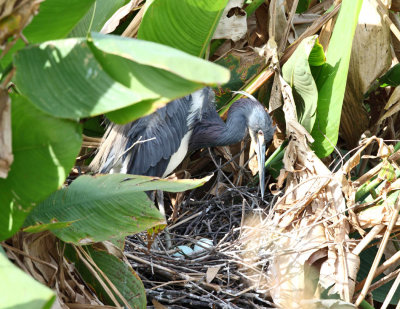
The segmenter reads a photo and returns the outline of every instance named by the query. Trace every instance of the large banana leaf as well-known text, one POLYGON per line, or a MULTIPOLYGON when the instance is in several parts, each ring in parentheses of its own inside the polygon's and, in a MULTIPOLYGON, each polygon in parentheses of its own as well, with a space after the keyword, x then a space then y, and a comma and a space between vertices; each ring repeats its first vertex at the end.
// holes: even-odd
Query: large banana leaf
POLYGON ((155 43, 109 35, 93 34, 91 39, 70 39, 47 42, 39 45, 28 47, 18 52, 15 57, 16 75, 16 83, 22 93, 27 97, 40 109, 54 116, 73 119, 98 115, 123 108, 133 104, 141 103, 138 110, 134 109, 132 114, 128 114, 125 110, 113 113, 111 119, 116 122, 125 122, 133 120, 162 106, 173 99, 183 96, 209 84, 223 83, 229 80, 229 71, 219 66, 170 47, 161 45, 155 43))
POLYGON ((80 125, 74 121, 58 119, 43 113, 32 105, 28 100, 21 96, 12 95, 12 143, 14 160, 7 179, 0 179, 0 239, 6 239, 16 232, 20 227, 31 209, 62 185, 66 177, 73 166, 75 159, 79 152, 82 138, 80 125))
POLYGON ((93 33, 92 38, 95 47, 104 52, 109 54, 121 56, 127 59, 138 63, 142 65, 147 65, 152 67, 161 69, 193 82, 201 82, 205 84, 213 84, 225 82, 229 79, 229 70, 181 51, 167 46, 152 42, 128 39, 123 37, 111 35, 105 35, 97 33, 93 33))
POLYGON ((315 141, 313 145, 313 148, 319 157, 324 157, 329 155, 333 150, 337 142, 342 107, 347 78, 348 71, 352 46, 352 42, 362 3, 362 0, 343 0, 338 18, 336 22, 327 53, 326 58, 326 64, 322 66, 320 73, 316 80, 318 91, 318 101, 316 121, 312 131, 312 135, 315 141))
POLYGON ((188 53, 199 57, 203 57, 228 0, 171 0, 167 1, 161 0, 154 0, 149 6, 146 11, 139 29, 137 38, 156 42, 178 48, 188 53))
POLYGON ((54 193, 31 212, 25 223, 25 231, 36 232, 49 229, 58 237, 64 241, 79 244, 86 244, 103 241, 112 238, 130 235, 147 229, 153 226, 164 223, 164 218, 149 199, 144 191, 155 190, 162 190, 175 192, 187 190, 203 184, 208 178, 197 180, 181 180, 175 181, 151 177, 120 174, 112 174, 94 177, 88 176, 81 176, 68 187, 54 193))

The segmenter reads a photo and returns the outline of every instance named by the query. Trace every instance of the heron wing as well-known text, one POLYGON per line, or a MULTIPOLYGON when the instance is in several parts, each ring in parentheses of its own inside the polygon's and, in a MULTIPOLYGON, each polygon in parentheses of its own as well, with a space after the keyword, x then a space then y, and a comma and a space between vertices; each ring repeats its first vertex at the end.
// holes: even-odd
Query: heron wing
MULTIPOLYGON (((103 173, 118 172, 162 177, 167 169, 171 156, 177 152, 185 135, 196 126, 203 115, 208 114, 208 109, 213 109, 216 115, 215 108, 212 103, 214 100, 214 94, 211 88, 205 87, 185 97, 178 99, 172 101, 162 108, 150 115, 128 124, 122 126, 120 125, 111 124, 107 130, 104 141, 100 147, 98 153, 91 164, 91 170, 103 173)), ((181 152, 177 158, 180 159, 181 152)))
POLYGON ((158 110, 152 114, 126 125, 120 138, 125 139, 124 146, 124 154, 122 157, 122 166, 126 166, 126 173, 133 174, 155 176, 161 177, 165 171, 168 165, 170 157, 178 150, 183 137, 188 131, 187 122, 187 118, 190 108, 190 96, 189 96, 172 101, 164 107, 158 110))

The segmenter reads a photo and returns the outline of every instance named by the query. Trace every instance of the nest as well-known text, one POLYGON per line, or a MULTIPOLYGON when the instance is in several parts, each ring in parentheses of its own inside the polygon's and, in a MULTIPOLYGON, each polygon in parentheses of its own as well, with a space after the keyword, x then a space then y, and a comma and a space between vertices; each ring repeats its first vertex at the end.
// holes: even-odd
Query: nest
MULTIPOLYGON (((255 284, 254 275, 249 272, 245 254, 243 254, 240 239, 243 229, 243 224, 247 217, 260 216, 264 217, 269 210, 269 204, 274 199, 273 195, 269 195, 261 199, 253 187, 229 187, 230 180, 219 167, 218 173, 223 174, 222 180, 217 176, 213 185, 206 194, 203 188, 199 188, 186 195, 179 205, 179 216, 156 240, 149 251, 148 246, 149 242, 148 235, 143 233, 126 238, 125 253, 132 266, 143 281, 148 299, 156 308, 159 302, 171 308, 268 308, 274 307, 264 290, 259 289, 259 285, 255 284), (220 194, 214 194, 216 185, 226 189, 220 194), (202 196, 200 200, 193 197, 202 196)), ((265 275, 260 264, 256 272, 257 281, 261 282, 260 277, 265 275)))

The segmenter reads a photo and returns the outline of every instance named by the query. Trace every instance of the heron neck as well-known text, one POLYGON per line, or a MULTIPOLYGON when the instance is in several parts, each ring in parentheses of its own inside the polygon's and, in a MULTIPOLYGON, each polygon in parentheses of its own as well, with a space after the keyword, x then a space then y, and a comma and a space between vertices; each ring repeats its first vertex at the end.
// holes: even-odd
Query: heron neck
POLYGON ((214 140, 214 144, 211 146, 225 146, 237 143, 243 140, 247 132, 247 122, 243 114, 239 111, 231 110, 228 115, 226 123, 222 122, 224 126, 219 130, 217 130, 217 136, 214 140))
POLYGON ((244 139, 247 132, 247 125, 246 112, 240 106, 233 104, 229 111, 226 123, 221 119, 215 110, 211 113, 204 117, 202 121, 195 126, 191 140, 190 145, 191 150, 194 150, 205 147, 224 146, 234 144, 244 139))

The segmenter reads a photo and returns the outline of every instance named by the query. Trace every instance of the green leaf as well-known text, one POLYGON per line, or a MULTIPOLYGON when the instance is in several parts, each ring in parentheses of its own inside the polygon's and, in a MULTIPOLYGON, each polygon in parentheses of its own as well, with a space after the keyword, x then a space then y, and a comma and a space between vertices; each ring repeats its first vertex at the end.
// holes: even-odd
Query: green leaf
POLYGON ((121 7, 127 2, 124 0, 116 0, 112 1, 108 0, 96 0, 83 18, 79 22, 73 30, 69 33, 69 37, 83 37, 92 31, 99 32, 110 17, 121 7))
POLYGON ((120 56, 139 64, 165 70, 187 80, 200 83, 211 84, 224 83, 229 80, 230 74, 228 70, 220 66, 193 56, 174 48, 156 43, 139 40, 133 40, 128 38, 112 35, 107 35, 96 33, 92 33, 92 37, 94 46, 106 53, 120 56))
POLYGON ((400 85, 400 63, 398 63, 390 68, 386 73, 372 83, 372 84, 368 90, 364 95, 364 98, 367 98, 370 94, 374 92, 380 87, 396 87, 400 85))
POLYGON ((252 0, 245 8, 245 10, 248 16, 252 15, 258 8, 260 6, 266 1, 263 0, 252 0))
POLYGON ((379 79, 379 83, 381 87, 388 87, 386 86, 396 87, 400 85, 400 63, 398 63, 391 68, 380 78, 379 79))
MULTIPOLYGON (((166 102, 156 99, 150 99, 148 100, 144 100, 138 103, 136 103, 127 107, 110 112, 106 113, 107 118, 113 122, 119 124, 124 124, 149 114, 153 112, 159 107, 156 106, 162 107, 166 102), (159 104, 156 103, 159 102, 159 104)), ((182 95, 183 97, 186 93, 182 95)))
POLYGON ((296 11, 296 13, 299 13, 300 14, 306 11, 307 10, 308 10, 311 0, 299 0, 296 11))
POLYGON ((318 39, 317 39, 314 44, 308 58, 309 65, 312 66, 319 66, 323 65, 326 61, 325 53, 322 45, 320 44, 318 39))
POLYGON ((76 122, 58 119, 45 114, 34 107, 26 98, 16 95, 12 95, 12 136, 14 161, 7 179, 0 179, 0 239, 5 239, 9 237, 19 229, 28 214, 34 207, 62 185, 74 163, 80 149, 82 139, 81 132, 81 126, 76 122))
POLYGON ((84 121, 83 128, 83 134, 93 137, 101 137, 103 136, 105 132, 105 127, 101 124, 104 122, 102 116, 97 116, 99 117, 95 117, 89 118, 84 121))
POLYGON ((228 0, 205 0, 201 1, 195 0, 171 0, 167 1, 161 0, 154 0, 147 9, 143 17, 138 33, 138 38, 146 40, 160 43, 180 49, 188 53, 199 57, 203 57, 228 0))
MULTIPOLYGON (((146 299, 145 290, 142 282, 131 266, 125 263, 103 248, 100 247, 104 244, 97 244, 92 246, 84 246, 82 247, 96 264, 124 297, 133 308, 146 308, 146 299)), ((67 258, 74 262, 75 266, 86 283, 94 290, 96 294, 105 304, 114 305, 114 304, 98 281, 88 269, 84 262, 79 257, 75 250, 71 246, 67 246, 65 253, 67 258)), ((124 304, 117 295, 114 295, 122 306, 124 304)), ((113 251, 118 250, 114 246, 113 251)), ((124 254, 119 251, 120 256, 124 254)), ((99 277, 104 277, 100 274, 99 272, 99 277)))
POLYGON ((318 97, 318 91, 311 72, 309 61, 309 57, 311 57, 312 63, 322 63, 321 58, 324 59, 323 50, 322 55, 319 48, 313 49, 317 41, 317 36, 314 35, 303 40, 282 68, 282 73, 283 77, 293 89, 294 96, 297 110, 298 121, 311 133, 316 117, 316 113, 318 97), (313 50, 314 52, 313 56, 310 55, 313 50))
POLYGON ((187 190, 203 184, 208 178, 197 180, 183 180, 175 181, 151 177, 120 174, 111 174, 94 177, 88 176, 81 176, 68 187, 56 192, 34 209, 25 222, 25 226, 29 226, 29 231, 45 224, 47 229, 51 229, 55 235, 64 241, 79 244, 86 244, 129 235, 143 231, 153 226, 164 223, 164 218, 149 199, 144 191, 161 190, 176 192, 187 190), (58 228, 61 221, 70 224, 64 228, 58 228), (53 228, 51 223, 57 224, 53 228))
POLYGON ((182 192, 188 190, 190 190, 203 185, 211 179, 212 175, 199 179, 181 179, 175 180, 144 176, 130 175, 129 174, 127 178, 125 174, 126 181, 130 181, 131 185, 135 184, 136 187, 140 190, 146 191, 153 190, 160 190, 170 192, 182 192))
POLYGON ((1 277, 0 290, 1 308, 12 308, 21 309, 25 308, 34 309, 50 309, 56 297, 52 290, 41 284, 10 262, 2 247, 0 245, 0 279, 1 277))
POLYGON ((222 83, 229 80, 229 71, 214 64, 171 48, 154 43, 110 35, 93 34, 90 47, 86 39, 70 39, 46 42, 37 46, 30 46, 18 52, 15 57, 16 75, 16 83, 22 93, 30 99, 40 109, 54 116, 73 119, 98 115, 108 112, 116 111, 108 116, 119 123, 130 121, 149 113, 178 97, 183 96, 209 84, 222 83), (129 105, 140 103, 135 109, 129 105), (115 111, 125 107, 129 108, 126 110, 115 111))
POLYGON ((62 228, 65 228, 69 226, 73 223, 73 221, 69 222, 68 221, 66 222, 52 222, 47 224, 43 224, 31 226, 24 228, 24 232, 37 233, 43 232, 49 230, 54 230, 62 228))
POLYGON ((329 48, 326 57, 326 64, 323 65, 320 73, 316 81, 318 92, 318 96, 317 115, 315 124, 313 128, 312 135, 315 140, 313 148, 319 157, 326 157, 332 152, 337 142, 342 107, 347 78, 353 39, 356 26, 357 26, 358 17, 362 4, 362 0, 343 0, 337 21, 329 44, 329 48))
MULTIPOLYGON (((358 188, 355 197, 355 201, 362 203, 372 203, 376 196, 382 195, 384 191, 387 192, 386 188, 389 184, 389 180, 393 177, 392 171, 386 174, 387 168, 379 177, 375 176, 358 188), (388 177, 385 177, 385 173, 388 177)), ((394 178, 400 178, 400 171, 395 169, 394 174, 394 178)), ((389 194, 396 194, 394 191, 389 194)), ((385 200, 390 200, 390 195, 389 197, 385 200)))
POLYGON ((40 109, 54 116, 73 119, 98 115, 111 110, 117 109, 141 100, 144 97, 134 93, 128 88, 112 79, 102 68, 93 55, 84 39, 67 39, 56 41, 50 41, 37 46, 31 46, 18 52, 15 57, 15 65, 17 69, 15 80, 22 94, 26 96, 40 109))
POLYGON ((110 238, 108 241, 118 248, 122 251, 124 250, 125 246, 125 237, 118 237, 114 238, 110 238))
POLYGON ((40 4, 40 8, 39 13, 25 29, 23 34, 26 36, 30 43, 36 43, 63 38, 65 38, 92 6, 95 0, 71 0, 67 1, 61 0, 47 0, 40 4))

